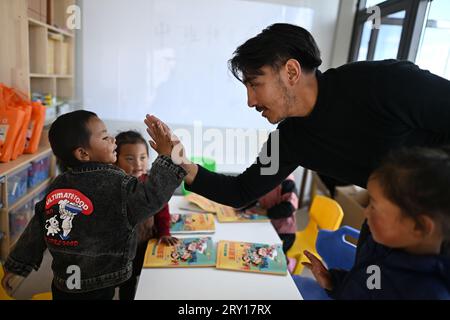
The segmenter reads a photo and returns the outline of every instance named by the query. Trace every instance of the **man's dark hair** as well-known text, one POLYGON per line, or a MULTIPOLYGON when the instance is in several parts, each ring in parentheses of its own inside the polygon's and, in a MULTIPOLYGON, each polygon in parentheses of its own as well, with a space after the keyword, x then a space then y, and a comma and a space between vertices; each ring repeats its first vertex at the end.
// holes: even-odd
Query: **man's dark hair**
POLYGON ((433 149, 416 147, 414 148, 397 150, 388 155, 380 167, 372 173, 370 179, 374 179, 379 183, 383 193, 389 200, 400 208, 403 214, 412 218, 416 221, 419 227, 421 227, 420 221, 416 218, 420 215, 427 215, 435 221, 441 226, 444 237, 448 240, 450 236, 450 199, 449 195, 450 185, 450 149, 446 148, 440 149, 433 149))
POLYGON ((73 151, 80 147, 89 147, 89 142, 91 134, 87 126, 88 121, 92 118, 97 116, 95 113, 83 110, 79 110, 59 116, 52 125, 49 131, 49 141, 53 152, 58 159, 58 163, 64 172, 69 167, 80 165, 80 161, 73 156, 73 151))
POLYGON ((119 156, 121 151, 121 147, 126 144, 141 144, 145 145, 147 153, 148 156, 149 154, 149 150, 148 145, 146 141, 139 132, 130 130, 130 131, 121 132, 115 137, 116 141, 117 149, 116 148, 117 156, 119 156))
POLYGON ((320 51, 312 35, 305 29, 301 27, 289 24, 276 23, 263 30, 260 34, 246 42, 235 50, 233 58, 229 62, 229 67, 233 75, 239 80, 244 82, 246 78, 263 74, 260 69, 265 66, 269 66, 278 71, 288 60, 293 59, 297 60, 300 64, 303 70, 310 73, 315 71, 322 63, 320 51))

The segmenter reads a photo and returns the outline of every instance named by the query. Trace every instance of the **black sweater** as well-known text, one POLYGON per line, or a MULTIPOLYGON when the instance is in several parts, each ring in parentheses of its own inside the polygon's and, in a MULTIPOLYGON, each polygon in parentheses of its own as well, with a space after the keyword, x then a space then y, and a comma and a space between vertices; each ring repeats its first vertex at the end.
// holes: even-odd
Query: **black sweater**
MULTIPOLYGON (((420 69, 416 65, 405 61, 388 60, 384 61, 352 63, 323 73, 317 72, 319 91, 317 103, 309 117, 288 118, 279 124, 279 169, 275 175, 261 175, 261 168, 266 167, 261 164, 261 153, 257 161, 243 173, 236 177, 227 176, 210 172, 200 167, 195 182, 186 188, 217 202, 235 207, 241 207, 264 195, 280 183, 299 166, 307 168, 338 180, 365 187, 369 176, 383 158, 390 150, 405 146, 437 146, 450 144, 450 81, 420 69)), ((276 134, 272 132, 265 146, 269 151, 276 134)))

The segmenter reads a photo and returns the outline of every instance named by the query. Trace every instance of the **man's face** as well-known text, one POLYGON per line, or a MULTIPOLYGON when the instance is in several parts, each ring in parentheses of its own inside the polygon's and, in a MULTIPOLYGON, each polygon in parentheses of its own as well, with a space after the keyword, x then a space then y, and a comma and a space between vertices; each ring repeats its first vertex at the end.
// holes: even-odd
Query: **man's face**
POLYGON ((255 108, 259 112, 272 124, 276 124, 289 117, 289 111, 293 109, 295 98, 288 88, 283 69, 282 67, 280 72, 268 66, 266 66, 261 69, 262 75, 247 77, 244 79, 244 83, 247 89, 248 105, 251 108, 255 108))

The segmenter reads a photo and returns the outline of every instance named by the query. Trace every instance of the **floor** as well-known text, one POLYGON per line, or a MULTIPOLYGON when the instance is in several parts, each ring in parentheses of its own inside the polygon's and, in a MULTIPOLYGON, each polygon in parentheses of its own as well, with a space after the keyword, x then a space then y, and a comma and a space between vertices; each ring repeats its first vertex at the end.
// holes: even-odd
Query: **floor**
MULTIPOLYGON (((48 251, 45 251, 44 258, 41 267, 38 272, 33 271, 26 279, 22 280, 20 284, 17 284, 17 288, 13 293, 13 297, 17 299, 25 300, 30 299, 35 294, 40 293, 47 292, 51 291, 51 281, 52 277, 51 268, 51 262, 52 258, 48 251)), ((308 222, 308 216, 306 208, 301 210, 297 211, 297 220, 298 230, 301 230, 305 228, 308 222)), ((312 277, 311 272, 305 267, 302 276, 312 277)))

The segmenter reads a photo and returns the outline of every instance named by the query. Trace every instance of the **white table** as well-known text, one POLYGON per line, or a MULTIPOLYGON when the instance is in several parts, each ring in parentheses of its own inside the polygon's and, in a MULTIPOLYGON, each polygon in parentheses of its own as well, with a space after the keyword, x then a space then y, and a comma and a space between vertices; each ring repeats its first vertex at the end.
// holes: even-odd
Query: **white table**
MULTIPOLYGON (((261 300, 302 300, 302 297, 298 291, 290 275, 283 276, 221 270, 210 268, 143 268, 140 278, 136 296, 136 300, 261 300)), ((216 221, 216 232, 210 235, 215 243, 221 240, 228 240, 271 244, 282 243, 270 222, 254 223, 220 223, 216 221)), ((184 213, 178 208, 190 206, 182 196, 173 196, 169 204, 172 213, 184 213)))

